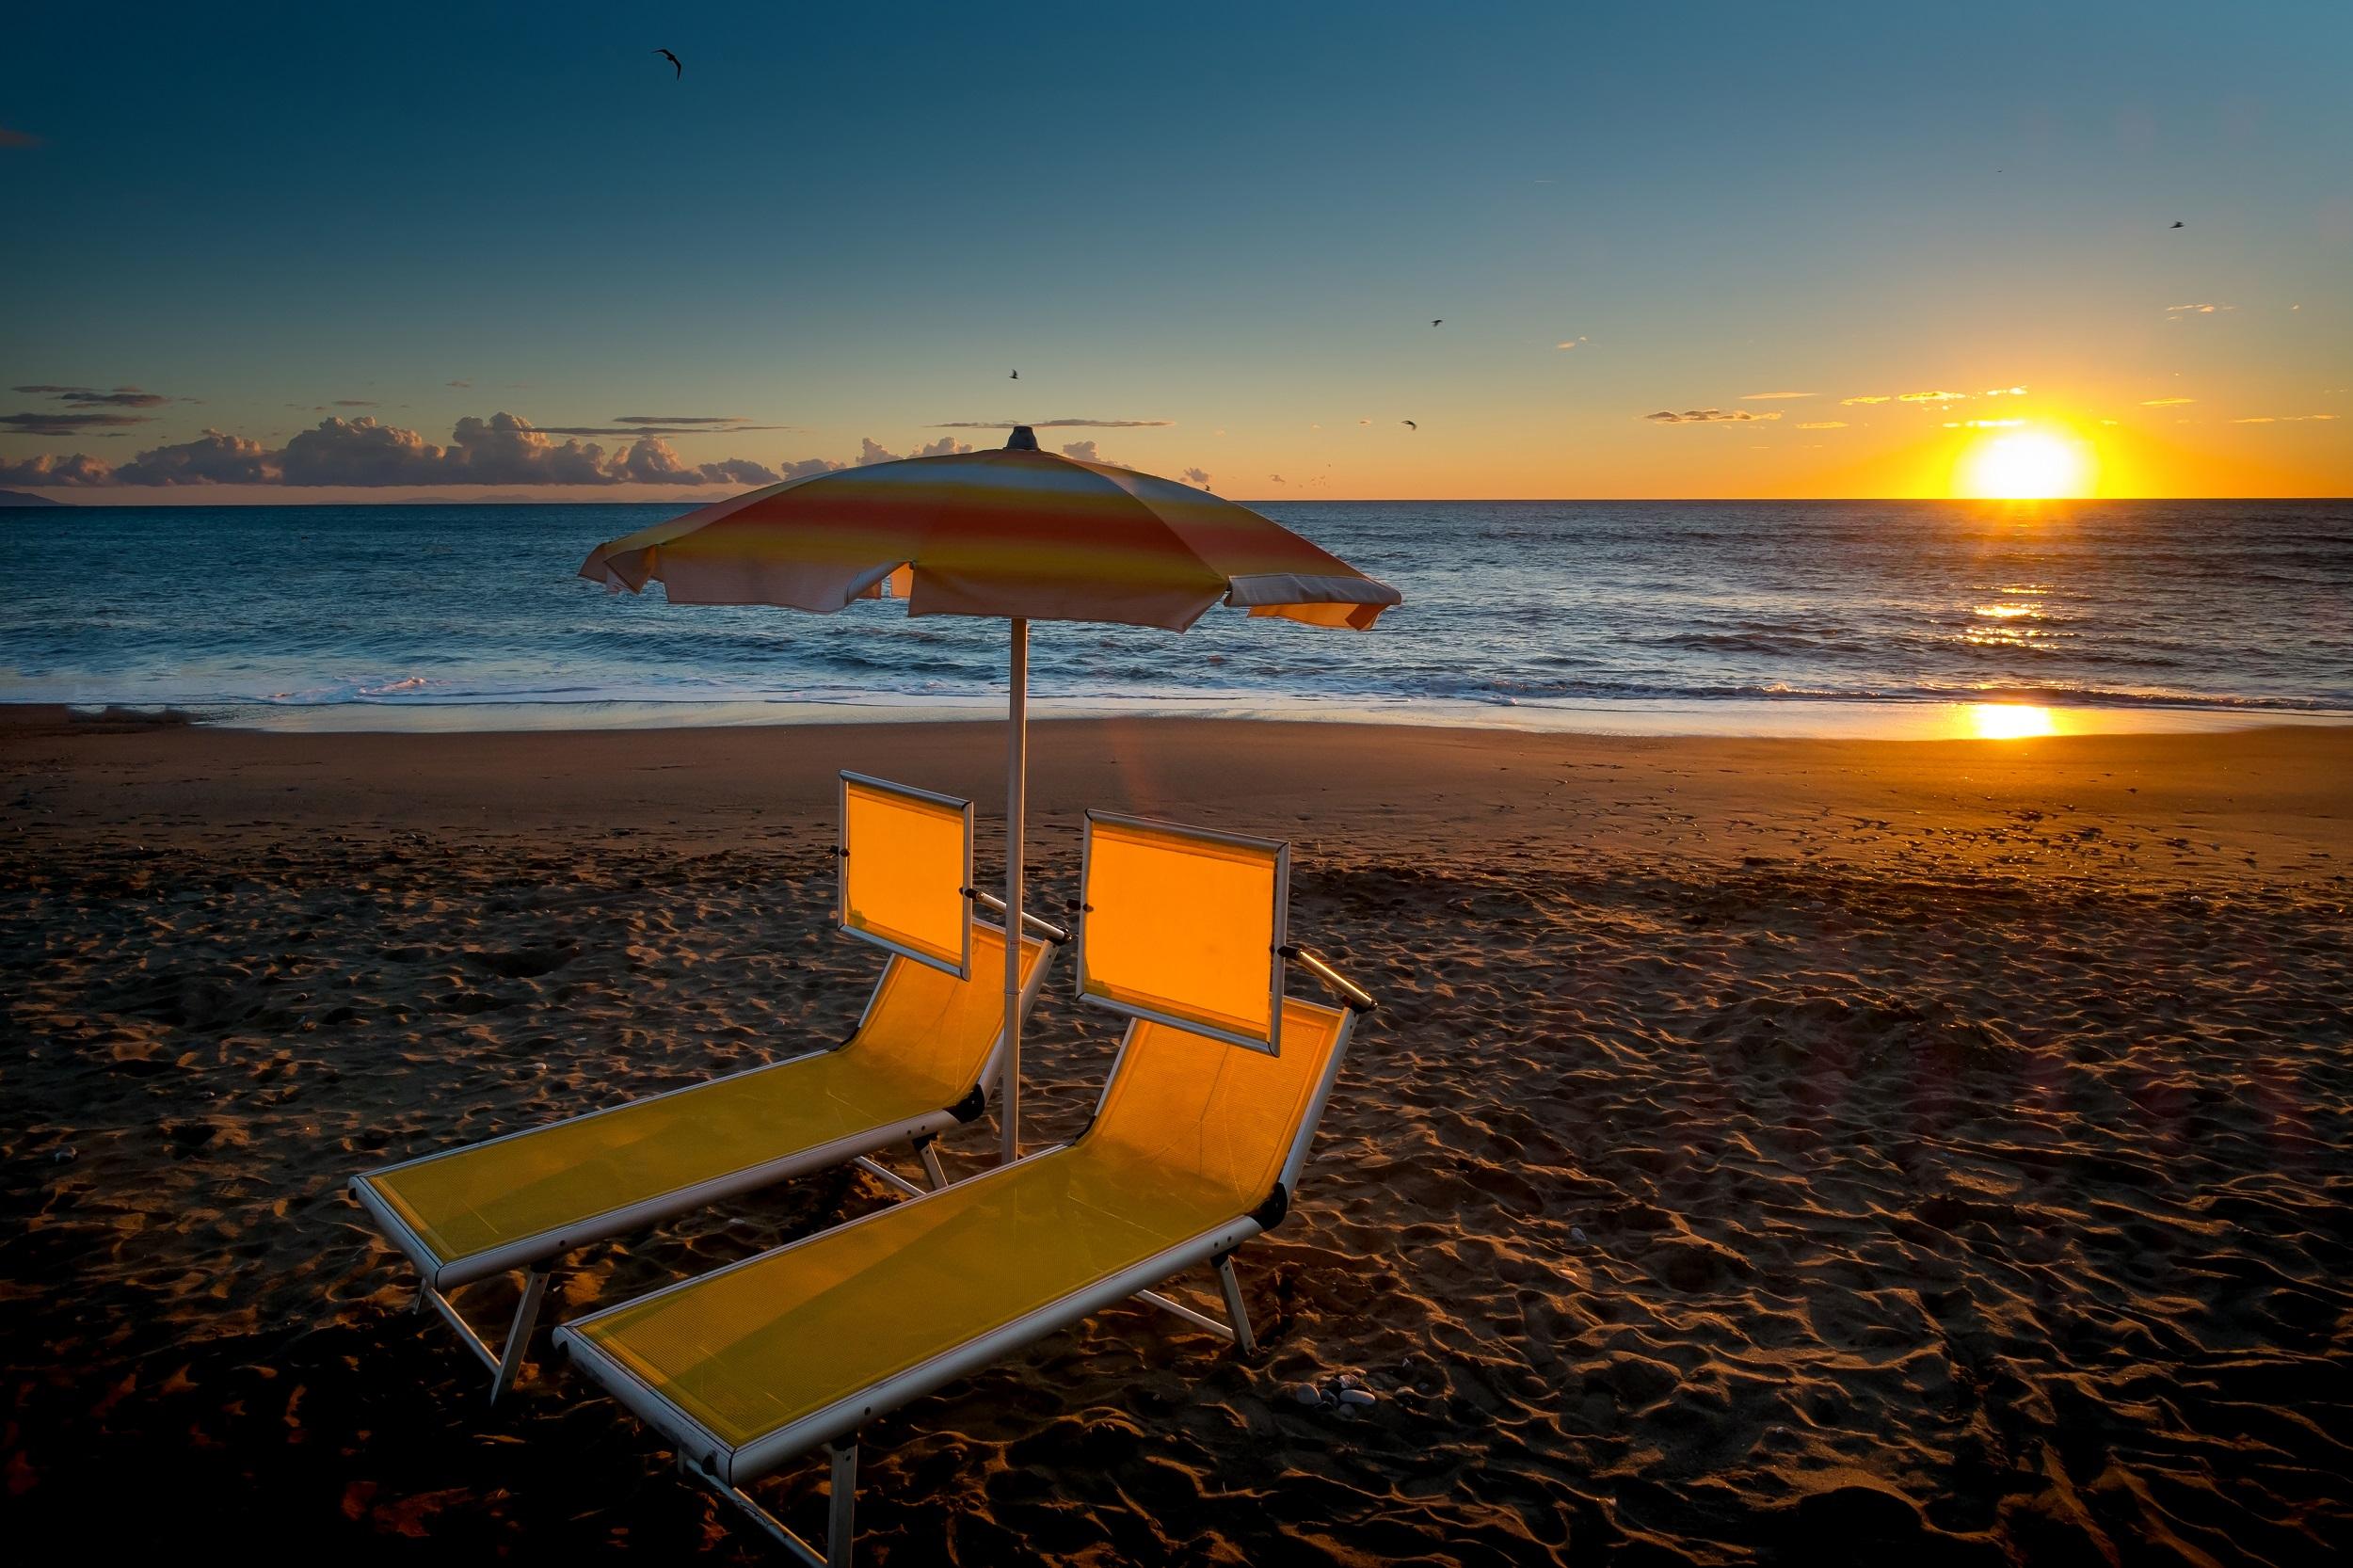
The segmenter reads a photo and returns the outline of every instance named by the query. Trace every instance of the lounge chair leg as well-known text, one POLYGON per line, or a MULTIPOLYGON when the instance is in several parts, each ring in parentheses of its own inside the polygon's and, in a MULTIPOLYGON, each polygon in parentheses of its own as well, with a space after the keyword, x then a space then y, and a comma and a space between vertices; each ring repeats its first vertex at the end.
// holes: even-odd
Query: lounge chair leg
POLYGON ((1233 1332, 1237 1352, 1246 1356, 1256 1352, 1255 1339, 1233 1264, 1233 1254, 1229 1252, 1217 1256, 1215 1266, 1233 1332))
POLYGON ((826 1557, 827 1568, 852 1568, 855 1541, 855 1516, 858 1447, 855 1436, 828 1446, 831 1465, 826 1557))
POLYGON ((948 1184, 933 1141, 926 1139, 917 1143, 916 1147, 927 1179, 932 1189, 937 1192, 948 1184))
POLYGON ((854 1548, 854 1521, 857 1444, 854 1437, 827 1446, 832 1462, 826 1544, 824 1556, 741 1488, 727 1481, 680 1450, 676 1461, 681 1472, 707 1487, 744 1514, 803 1568, 852 1568, 854 1548))
POLYGON ((491 1398, 493 1404, 512 1384, 519 1370, 541 1305, 550 1276, 547 1271, 528 1271, 522 1294, 494 1377, 491 1398))

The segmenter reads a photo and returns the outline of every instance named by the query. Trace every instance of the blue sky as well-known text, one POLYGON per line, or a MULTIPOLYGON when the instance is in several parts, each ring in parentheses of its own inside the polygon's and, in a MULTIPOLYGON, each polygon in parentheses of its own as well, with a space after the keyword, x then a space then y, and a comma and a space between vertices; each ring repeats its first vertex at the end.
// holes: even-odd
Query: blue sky
POLYGON ((613 428, 617 416, 740 417, 744 431, 664 437, 683 462, 855 460, 863 441, 911 452, 953 421, 1062 417, 1171 423, 1072 433, 1110 457, 1168 473, 1197 466, 1230 495, 1887 493, 1959 408, 1846 404, 1847 398, 2026 385, 2031 415, 2105 434, 2117 470, 2218 490, 2348 488, 2353 384, 2353 6, 1190 7, 1171 16, 904 7, 869 17, 800 8, 262 8, 44 11, 17 19, 0 88, 0 179, 15 217, 0 231, 0 358, 9 384, 167 395, 113 427, 40 423, 87 405, 11 392, 0 464, 79 450, 112 466, 213 428, 270 453, 322 419, 376 420, 446 444, 456 419, 508 411, 540 427, 613 428), (1660 424, 1647 414, 1713 409, 1758 418, 1660 424))

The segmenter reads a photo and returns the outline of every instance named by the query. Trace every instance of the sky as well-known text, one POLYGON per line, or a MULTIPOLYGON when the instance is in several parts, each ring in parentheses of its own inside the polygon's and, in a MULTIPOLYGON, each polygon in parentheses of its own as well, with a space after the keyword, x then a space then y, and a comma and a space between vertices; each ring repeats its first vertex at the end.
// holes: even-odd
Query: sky
POLYGON ((85 504, 405 498, 712 499, 772 477, 1001 439, 1017 419, 1054 449, 1202 483, 1234 499, 1917 496, 2017 482, 2104 495, 2353 495, 2353 5, 1761 6, 1296 5, 1135 8, 483 7, 38 8, 12 20, 0 104, 0 485, 85 504))

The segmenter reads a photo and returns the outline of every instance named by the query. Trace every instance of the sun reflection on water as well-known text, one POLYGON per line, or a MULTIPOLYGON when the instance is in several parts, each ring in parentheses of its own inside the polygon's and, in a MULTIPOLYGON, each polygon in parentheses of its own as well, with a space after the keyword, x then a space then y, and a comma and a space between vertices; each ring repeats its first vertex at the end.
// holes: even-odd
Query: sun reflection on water
POLYGON ((1969 705, 1966 716, 1971 731, 1977 739, 2007 740, 2054 735, 2057 731, 2053 712, 2046 707, 2011 703, 1974 703, 1969 705))

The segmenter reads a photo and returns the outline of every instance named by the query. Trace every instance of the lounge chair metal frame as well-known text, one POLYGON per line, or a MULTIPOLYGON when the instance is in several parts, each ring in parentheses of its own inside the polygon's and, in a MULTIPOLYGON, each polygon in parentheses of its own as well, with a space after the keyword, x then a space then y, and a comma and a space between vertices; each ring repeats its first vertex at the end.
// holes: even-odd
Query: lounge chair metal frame
MULTIPOLYGON (((813 1568, 848 1568, 853 1557, 858 1432, 867 1422, 1128 1298, 1139 1299, 1228 1340, 1241 1355, 1255 1352, 1256 1343, 1233 1266, 1234 1254, 1284 1218, 1359 1018, 1377 1005, 1373 998, 1308 950, 1291 946, 1284 953, 1340 999, 1342 1016, 1326 1064, 1308 1099, 1273 1191, 1260 1208, 1097 1281, 738 1448, 732 1448, 578 1332, 601 1312, 556 1329, 556 1347, 640 1419, 674 1443, 680 1470, 734 1506, 797 1560, 813 1568), (822 1447, 831 1456, 826 1547, 822 1553, 749 1496, 744 1486, 822 1447), (1153 1288, 1205 1261, 1214 1266, 1230 1320, 1223 1323, 1162 1296, 1153 1288)), ((780 1256, 879 1218, 881 1211, 605 1310, 623 1310, 780 1256)), ((968 1179, 982 1182, 1071 1146, 1059 1144, 968 1179)), ((1096 1109, 1100 1114, 1138 1031, 1131 1023, 1096 1109)))
MULTIPOLYGON (((456 1331, 461 1341, 493 1372, 489 1399, 494 1403, 514 1384, 542 1306, 550 1277, 565 1256, 591 1243, 801 1175, 850 1162, 900 1192, 919 1196, 948 1185, 933 1144, 939 1135, 980 1117, 1000 1069, 1004 1042, 1000 1026, 971 1092, 952 1106, 790 1154, 462 1258, 443 1262, 368 1181, 454 1152, 440 1150, 356 1176, 348 1184, 350 1192, 420 1272, 416 1311, 430 1305, 456 1331), (520 1270, 525 1274, 520 1297, 499 1352, 464 1318, 447 1293, 460 1287, 520 1270), (871 1157, 904 1141, 912 1146, 931 1187, 919 1188, 871 1157)), ((856 1031, 833 1046, 564 1119, 564 1123, 601 1116, 830 1054, 857 1037, 856 1031)), ((1024 930, 1047 943, 1021 992, 1020 1006, 1026 1013, 1043 985, 1057 948, 1070 939, 1059 927, 1025 912, 1024 930)), ((471 1148, 533 1136, 552 1122, 465 1146, 471 1148)), ((861 1011, 858 1030, 863 1030, 883 989, 888 968, 861 1011)), ((973 894, 974 902, 1001 915, 1002 904, 985 894, 973 894)))

